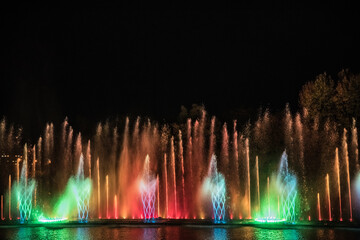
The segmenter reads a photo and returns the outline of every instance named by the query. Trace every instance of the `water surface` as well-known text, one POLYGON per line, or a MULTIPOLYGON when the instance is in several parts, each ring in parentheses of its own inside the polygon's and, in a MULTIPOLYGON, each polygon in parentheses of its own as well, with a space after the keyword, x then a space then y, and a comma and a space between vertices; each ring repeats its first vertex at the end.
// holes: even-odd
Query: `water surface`
POLYGON ((23 240, 28 239, 98 239, 132 239, 136 240, 151 239, 157 240, 164 239, 178 240, 183 239, 189 240, 196 239, 212 240, 241 239, 267 240, 276 239, 314 239, 327 240, 338 239, 343 240, 360 239, 360 229, 342 228, 313 228, 279 229, 265 229, 253 227, 232 227, 226 226, 222 227, 206 226, 156 226, 152 227, 144 226, 100 226, 78 227, 71 227, 56 229, 41 227, 0 227, 0 239, 19 239, 23 240))

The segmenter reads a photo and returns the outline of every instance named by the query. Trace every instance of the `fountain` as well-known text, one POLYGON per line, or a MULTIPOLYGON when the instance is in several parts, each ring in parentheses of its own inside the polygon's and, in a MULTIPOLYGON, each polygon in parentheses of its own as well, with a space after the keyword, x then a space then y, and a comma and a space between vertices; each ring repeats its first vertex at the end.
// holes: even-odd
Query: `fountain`
POLYGON ((147 155, 145 159, 144 167, 141 181, 140 182, 140 190, 142 205, 143 207, 144 221, 147 222, 153 221, 155 217, 155 205, 156 199, 157 179, 151 174, 150 169, 150 162, 149 155, 147 155))
POLYGON ((27 157, 27 146, 25 143, 24 152, 24 159, 21 171, 21 176, 19 181, 14 188, 16 193, 18 204, 19 202, 20 223, 23 223, 29 220, 30 220, 31 216, 32 208, 32 198, 36 183, 33 179, 28 180, 27 165, 28 162, 27 157))
POLYGON ((92 187, 92 183, 90 179, 88 178, 84 178, 84 159, 82 154, 81 153, 77 174, 76 176, 71 183, 73 193, 75 196, 76 201, 77 205, 78 215, 78 220, 81 222, 87 222, 89 213, 89 204, 91 191, 92 187))
POLYGON ((288 157, 285 151, 282 153, 279 169, 277 174, 275 183, 270 184, 270 180, 267 176, 267 210, 265 213, 263 210, 263 216, 255 219, 257 222, 266 223, 272 223, 283 222, 292 223, 292 224, 296 222, 296 217, 297 181, 295 175, 290 172, 288 165, 288 157), (277 208, 277 211, 272 211, 274 208, 274 204, 277 208))
POLYGON ((277 181, 280 187, 281 201, 281 207, 282 211, 280 214, 281 218, 286 220, 287 222, 294 223, 296 220, 296 209, 297 185, 297 181, 295 176, 289 172, 288 165, 288 160, 286 152, 284 152, 281 158, 281 162, 277 181))
MULTIPOLYGON (((124 119, 126 129, 120 130, 118 123, 107 122, 98 124, 95 135, 89 139, 81 139, 82 134, 74 132, 66 118, 57 137, 53 124, 49 123, 37 143, 26 149, 23 156, 15 155, 13 159, 1 161, 0 165, 7 161, 7 172, 3 172, 0 193, 1 199, 1 218, 5 221, 19 218, 22 223, 37 219, 41 222, 57 222, 65 219, 86 222, 90 219, 109 221, 108 219, 132 219, 140 221, 150 222, 159 217, 172 221, 172 219, 200 219, 209 220, 213 218, 215 223, 234 222, 240 221, 253 222, 253 218, 262 223, 282 222, 293 223, 309 219, 318 220, 342 220, 342 225, 359 219, 358 205, 360 201, 357 197, 359 185, 353 177, 360 172, 357 169, 358 154, 357 131, 354 123, 351 132, 331 130, 329 123, 325 127, 327 132, 322 132, 318 122, 307 123, 306 114, 291 115, 290 111, 286 111, 285 124, 281 129, 286 137, 276 142, 270 136, 279 136, 277 129, 271 129, 274 120, 268 112, 257 121, 253 132, 250 125, 241 131, 235 120, 231 128, 225 123, 218 123, 215 117, 206 119, 203 111, 196 119, 189 119, 181 125, 162 125, 138 118, 132 124, 129 118, 124 119), (322 133, 329 134, 329 139, 325 138, 326 144, 318 140, 322 133), (284 147, 287 151, 280 155, 284 147), (216 159, 215 154, 219 154, 220 158, 216 159), (333 164, 329 167, 329 158, 333 164), (311 151, 318 148, 318 152, 311 151)), ((19 143, 19 151, 24 147, 19 143)))
POLYGON ((54 222, 66 220, 72 217, 72 216, 77 209, 77 220, 81 223, 85 223, 88 221, 89 213, 90 202, 90 198, 92 187, 92 183, 90 179, 84 177, 84 159, 82 153, 80 156, 77 174, 69 179, 65 192, 60 196, 60 198, 55 205, 54 213, 52 218, 44 217, 42 213, 38 219, 41 222, 54 222))
POLYGON ((207 177, 205 179, 203 185, 204 192, 209 195, 210 193, 211 199, 213 212, 214 222, 217 223, 225 223, 225 212, 226 194, 226 190, 225 179, 223 175, 217 171, 217 165, 216 156, 212 155, 210 164, 207 177))

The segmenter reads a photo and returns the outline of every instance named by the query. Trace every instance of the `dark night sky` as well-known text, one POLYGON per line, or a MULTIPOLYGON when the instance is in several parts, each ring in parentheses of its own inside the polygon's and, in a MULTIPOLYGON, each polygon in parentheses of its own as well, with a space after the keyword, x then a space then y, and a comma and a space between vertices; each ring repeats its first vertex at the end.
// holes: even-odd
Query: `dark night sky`
POLYGON ((16 6, 1 9, 0 96, 0 115, 6 116, 10 121, 22 125, 29 136, 38 136, 47 121, 61 122, 67 115, 76 130, 86 131, 97 122, 113 116, 135 115, 148 116, 159 121, 176 119, 182 105, 189 107, 193 103, 204 104, 210 114, 227 117, 230 112, 254 110, 261 106, 269 106, 274 109, 282 109, 288 101, 293 108, 297 107, 298 93, 302 85, 324 71, 334 75, 344 67, 355 73, 360 73, 359 57, 360 51, 360 14, 354 4, 337 5, 328 1, 327 5, 307 5, 301 1, 294 3, 287 1, 277 4, 269 2, 265 4, 244 3, 237 6, 222 6, 216 5, 203 7, 170 5, 152 6, 137 5, 131 6, 106 6, 46 8, 32 5, 16 6))

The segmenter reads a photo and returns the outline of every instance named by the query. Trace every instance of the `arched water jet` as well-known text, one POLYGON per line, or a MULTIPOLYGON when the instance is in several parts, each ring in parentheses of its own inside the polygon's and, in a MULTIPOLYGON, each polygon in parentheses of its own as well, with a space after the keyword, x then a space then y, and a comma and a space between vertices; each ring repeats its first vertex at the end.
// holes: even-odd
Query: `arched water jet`
POLYGON ((140 183, 140 191, 143 210, 144 217, 144 221, 147 222, 153 221, 155 217, 155 206, 156 198, 157 180, 150 171, 150 159, 148 154, 145 159, 143 171, 142 176, 140 183))
POLYGON ((27 166, 28 168, 27 149, 27 144, 25 144, 24 149, 24 159, 21 172, 21 177, 19 182, 15 187, 16 194, 19 205, 20 221, 20 223, 24 223, 26 221, 30 220, 32 211, 32 198, 36 183, 34 179, 28 179, 28 173, 27 166))
POLYGON ((223 175, 217 171, 217 164, 216 157, 217 156, 213 155, 209 167, 208 174, 203 183, 203 191, 206 195, 210 195, 211 197, 214 221, 216 223, 225 223, 225 219, 226 215, 225 216, 226 193, 226 188, 225 179, 223 175))
MULTIPOLYGON (((280 168, 279 171, 277 181, 280 186, 281 202, 281 208, 282 210, 279 215, 288 222, 294 223, 296 220, 296 209, 297 187, 297 180, 295 175, 291 174, 288 167, 288 159, 285 151, 281 158, 280 168)), ((278 200, 278 212, 279 210, 279 205, 280 205, 278 200)))
MULTIPOLYGON (((89 178, 85 178, 84 173, 84 159, 82 153, 80 156, 79 164, 76 176, 70 184, 72 190, 76 200, 78 213, 78 220, 81 222, 87 222, 89 213, 89 206, 90 196, 92 188, 92 184, 90 179, 89 178)), ((70 181, 72 180, 71 178, 70 181)))
POLYGON ((297 189, 297 180, 294 174, 289 170, 288 163, 288 158, 286 152, 283 152, 281 158, 280 165, 274 182, 273 179, 270 183, 270 177, 267 177, 267 195, 265 200, 267 206, 262 213, 263 215, 255 219, 258 222, 267 223, 282 222, 295 223, 296 219, 297 189))

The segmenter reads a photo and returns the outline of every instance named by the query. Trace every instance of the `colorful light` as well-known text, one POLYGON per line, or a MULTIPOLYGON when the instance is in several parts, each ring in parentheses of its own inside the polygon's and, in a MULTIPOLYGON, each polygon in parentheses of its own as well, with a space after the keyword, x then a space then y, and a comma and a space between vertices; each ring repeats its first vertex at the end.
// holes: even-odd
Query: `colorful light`
POLYGON ((43 223, 53 223, 64 222, 68 220, 68 218, 42 218, 38 219, 38 222, 43 223))
POLYGON ((226 189, 225 180, 224 176, 220 173, 219 173, 217 169, 217 164, 216 157, 217 156, 213 155, 212 156, 209 168, 208 176, 205 178, 204 183, 204 187, 205 193, 210 193, 212 204, 214 220, 215 223, 224 223, 225 221, 225 213, 226 193, 226 189))
POLYGON ((268 217, 264 218, 255 218, 256 223, 257 222, 264 223, 277 223, 286 222, 286 219, 278 219, 274 217, 268 217))
POLYGON ((147 155, 145 159, 143 174, 143 176, 140 183, 140 191, 143 208, 143 215, 145 222, 149 222, 155 218, 155 209, 157 182, 156 178, 150 173, 150 168, 149 164, 150 164, 149 156, 147 155))

